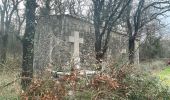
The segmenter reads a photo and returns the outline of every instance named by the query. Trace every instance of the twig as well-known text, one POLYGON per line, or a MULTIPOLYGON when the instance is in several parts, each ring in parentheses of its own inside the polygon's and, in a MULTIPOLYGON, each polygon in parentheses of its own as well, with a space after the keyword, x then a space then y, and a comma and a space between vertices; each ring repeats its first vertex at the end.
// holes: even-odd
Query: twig
POLYGON ((20 79, 21 78, 18 78, 14 80, 6 84, 7 85, 0 86, 0 90, 1 90, 6 87, 14 83, 20 79))

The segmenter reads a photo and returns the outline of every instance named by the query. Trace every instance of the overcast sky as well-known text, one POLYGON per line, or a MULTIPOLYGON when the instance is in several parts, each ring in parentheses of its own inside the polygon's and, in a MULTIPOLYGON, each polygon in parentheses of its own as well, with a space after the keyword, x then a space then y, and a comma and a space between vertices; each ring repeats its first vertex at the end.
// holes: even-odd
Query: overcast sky
POLYGON ((169 39, 170 39, 170 12, 167 12, 166 16, 167 14, 167 16, 162 18, 161 16, 161 19, 163 24, 167 26, 166 27, 162 29, 164 36, 164 38, 169 39))

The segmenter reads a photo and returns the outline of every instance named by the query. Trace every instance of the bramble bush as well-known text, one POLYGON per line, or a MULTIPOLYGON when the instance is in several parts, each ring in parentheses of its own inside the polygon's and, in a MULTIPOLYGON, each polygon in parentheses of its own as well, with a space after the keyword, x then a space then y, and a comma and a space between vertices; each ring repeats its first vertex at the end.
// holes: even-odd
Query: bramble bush
POLYGON ((168 87, 162 85, 160 80, 157 78, 141 71, 135 70, 135 68, 131 66, 127 65, 125 65, 119 68, 114 68, 114 64, 107 67, 109 67, 111 71, 108 73, 102 72, 98 72, 97 74, 90 76, 82 75, 79 70, 72 70, 70 75, 65 75, 58 78, 51 78, 50 74, 49 72, 49 77, 45 79, 33 79, 33 81, 31 85, 21 96, 23 100, 28 100, 26 99, 31 98, 33 99, 38 98, 41 100, 62 100, 70 98, 74 99, 89 100, 142 100, 169 100, 170 98, 170 92, 168 87))
POLYGON ((170 98, 170 94, 169 87, 167 87, 163 84, 161 82, 158 78, 154 76, 149 73, 131 66, 127 64, 128 65, 118 66, 118 65, 114 63, 110 63, 106 64, 107 70, 97 72, 96 74, 89 76, 88 76, 84 74, 80 74, 82 70, 77 70, 75 69, 71 71, 69 75, 64 75, 57 78, 52 77, 53 75, 48 69, 42 74, 41 78, 34 77, 32 80, 32 84, 27 89, 27 90, 19 94, 20 90, 21 92, 20 86, 19 88, 20 81, 15 79, 21 79, 19 75, 20 70, 17 66, 21 65, 17 61, 13 61, 13 63, 11 59, 10 63, 7 63, 3 65, 1 65, 3 69, 1 74, 2 78, 0 84, 1 89, 0 93, 1 93, 0 99, 13 96, 16 98, 23 100, 33 99, 35 100, 39 99, 40 100, 75 100, 75 99, 80 100, 132 100, 169 100, 170 98))

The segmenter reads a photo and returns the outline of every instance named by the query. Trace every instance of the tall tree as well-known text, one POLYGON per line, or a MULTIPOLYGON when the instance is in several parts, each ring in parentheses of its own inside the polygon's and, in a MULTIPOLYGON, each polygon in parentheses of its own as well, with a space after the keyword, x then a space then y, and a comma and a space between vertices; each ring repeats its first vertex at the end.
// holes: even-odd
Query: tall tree
POLYGON ((84 12, 87 10, 87 5, 89 1, 85 0, 41 0, 43 1, 41 7, 40 12, 46 13, 47 11, 51 10, 53 14, 59 15, 63 14, 67 14, 81 17, 84 16, 83 13, 84 12))
POLYGON ((23 39, 23 56, 22 73, 22 78, 21 83, 23 91, 24 90, 30 85, 32 77, 33 77, 33 64, 34 48, 34 42, 35 26, 35 12, 37 5, 36 0, 26 0, 26 26, 25 33, 23 39))
POLYGON ((147 1, 146 3, 146 0, 139 0, 137 1, 133 0, 129 6, 128 6, 126 18, 127 30, 127 32, 129 36, 129 62, 130 64, 134 64, 135 45, 135 40, 139 37, 144 26, 145 26, 154 20, 155 20, 159 17, 158 16, 162 15, 168 11, 170 10, 170 4, 169 0, 165 0, 161 1, 159 0, 147 1))
POLYGON ((21 32, 23 25, 25 21, 25 13, 21 14, 20 15, 20 10, 18 8, 16 11, 16 17, 17 15, 16 20, 17 26, 16 24, 17 29, 17 33, 15 34, 16 38, 22 42, 21 32))
POLYGON ((22 0, 2 0, 0 5, 1 21, 1 29, 0 34, 1 44, 2 42, 1 46, 3 47, 0 48, 1 50, 1 54, 0 52, 1 56, 1 62, 4 63, 6 62, 7 54, 7 49, 8 39, 8 35, 10 28, 10 26, 14 12, 16 11, 18 6, 22 0))
POLYGON ((156 36, 156 33, 152 32, 152 34, 150 30, 147 30, 146 39, 144 42, 144 43, 141 44, 140 53, 140 59, 147 60, 151 59, 160 58, 162 55, 162 51, 161 40, 161 36, 156 36))
POLYGON ((47 16, 45 15, 50 15, 51 7, 51 5, 50 5, 52 1, 53 0, 43 0, 43 4, 41 8, 40 6, 40 15, 47 16))
POLYGON ((92 0, 93 4, 93 17, 95 32, 95 46, 96 58, 98 62, 101 62, 108 48, 108 44, 110 39, 110 34, 112 30, 112 28, 116 25, 117 21, 121 18, 121 16, 124 12, 128 5, 130 4, 131 0, 92 0))

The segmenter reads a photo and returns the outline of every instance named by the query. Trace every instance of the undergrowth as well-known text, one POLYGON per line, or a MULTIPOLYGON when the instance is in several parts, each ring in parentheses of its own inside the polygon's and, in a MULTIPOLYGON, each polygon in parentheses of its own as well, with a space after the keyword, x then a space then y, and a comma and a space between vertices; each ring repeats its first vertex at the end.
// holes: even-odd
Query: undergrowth
POLYGON ((14 59, 10 58, 8 59, 7 59, 6 63, 2 64, 0 62, 0 100, 19 100, 19 96, 21 91, 20 84, 20 78, 19 73, 20 75, 20 70, 21 66, 20 68, 21 63, 18 59, 14 59))
POLYGON ((73 69, 75 70, 70 71, 70 74, 60 76, 60 77, 56 78, 52 77, 54 75, 48 70, 46 70, 41 76, 41 78, 34 77, 31 84, 27 89, 27 90, 21 93, 20 84, 20 80, 16 80, 16 79, 20 79, 19 73, 20 71, 18 67, 20 64, 16 63, 17 61, 16 62, 12 62, 1 65, 4 70, 1 70, 0 85, 1 90, 0 93, 0 100, 27 100, 31 99, 36 100, 170 100, 170 94, 169 87, 168 87, 160 82, 163 82, 158 78, 152 75, 147 72, 144 72, 140 70, 136 70, 136 68, 128 65, 119 66, 119 67, 114 64, 110 63, 111 64, 107 64, 108 71, 98 72, 94 75, 88 76, 84 74, 79 74, 84 70, 79 70, 73 69))
POLYGON ((76 100, 74 99, 81 100, 169 100, 170 98, 170 93, 169 88, 161 84, 159 79, 146 73, 140 72, 139 72, 131 67, 133 66, 125 65, 123 66, 118 69, 116 69, 113 65, 109 66, 111 71, 109 73, 101 72, 100 72, 95 75, 88 77, 85 75, 81 75, 79 71, 81 70, 77 70, 71 71, 71 75, 66 75, 62 76, 59 78, 53 78, 49 77, 46 79, 34 79, 31 85, 21 96, 23 100, 27 100, 29 98, 33 99, 38 98, 41 100, 69 100, 67 99, 76 100))

